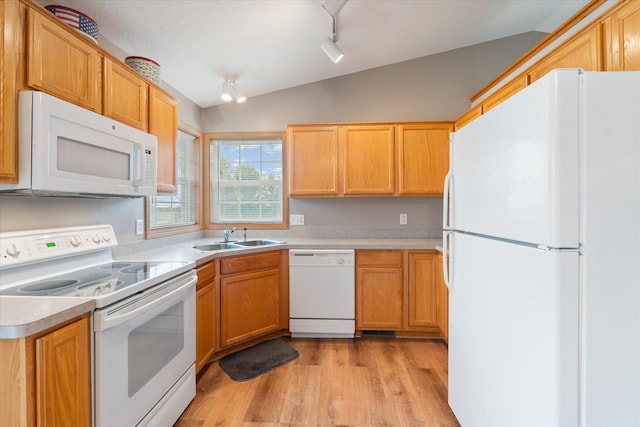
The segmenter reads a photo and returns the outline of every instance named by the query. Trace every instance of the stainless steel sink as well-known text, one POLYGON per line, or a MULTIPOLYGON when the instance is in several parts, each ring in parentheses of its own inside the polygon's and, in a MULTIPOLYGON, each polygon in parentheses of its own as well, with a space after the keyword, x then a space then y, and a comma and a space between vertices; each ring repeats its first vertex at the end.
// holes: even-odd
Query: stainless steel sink
POLYGON ((215 251, 222 250, 239 249, 251 247, 258 247, 268 245, 280 244, 281 242, 277 241, 257 239, 257 240, 236 241, 226 242, 220 242, 208 244, 196 245, 192 248, 201 251, 215 251))
POLYGON ((247 240, 245 241, 238 241, 233 243, 233 245, 248 247, 252 247, 268 245, 278 244, 281 242, 269 240, 247 240))
POLYGON ((214 244, 209 244, 199 245, 193 246, 194 249, 204 251, 213 251, 220 250, 233 249, 237 249, 238 247, 233 245, 232 243, 212 243, 214 244))

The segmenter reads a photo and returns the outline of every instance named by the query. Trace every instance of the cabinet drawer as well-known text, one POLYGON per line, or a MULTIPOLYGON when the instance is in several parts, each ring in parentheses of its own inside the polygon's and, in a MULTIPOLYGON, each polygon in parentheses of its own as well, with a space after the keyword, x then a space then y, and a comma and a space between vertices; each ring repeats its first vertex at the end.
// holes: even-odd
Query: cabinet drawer
POLYGON ((383 266, 402 267, 402 251, 356 251, 356 267, 365 266, 371 266, 378 267, 383 266))
POLYGON ((198 268, 197 269, 198 284, 197 287, 199 288, 203 285, 207 284, 210 281, 214 279, 215 275, 215 262, 211 262, 198 268))
POLYGON ((277 251, 273 252, 263 253, 253 255, 225 258, 221 259, 220 264, 220 274, 225 275, 237 273, 241 273, 273 267, 278 267, 280 260, 280 253, 277 251))

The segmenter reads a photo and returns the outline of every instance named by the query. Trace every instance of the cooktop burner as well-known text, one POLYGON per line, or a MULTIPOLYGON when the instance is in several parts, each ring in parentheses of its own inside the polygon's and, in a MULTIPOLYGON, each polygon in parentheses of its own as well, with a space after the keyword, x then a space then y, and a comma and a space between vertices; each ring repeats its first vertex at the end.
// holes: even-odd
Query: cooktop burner
POLYGON ((114 262, 78 270, 42 280, 36 281, 6 289, 0 291, 0 295, 23 296, 52 296, 67 297, 96 296, 108 294, 135 284, 164 275, 184 266, 187 262, 175 261, 164 261, 160 262, 114 262))

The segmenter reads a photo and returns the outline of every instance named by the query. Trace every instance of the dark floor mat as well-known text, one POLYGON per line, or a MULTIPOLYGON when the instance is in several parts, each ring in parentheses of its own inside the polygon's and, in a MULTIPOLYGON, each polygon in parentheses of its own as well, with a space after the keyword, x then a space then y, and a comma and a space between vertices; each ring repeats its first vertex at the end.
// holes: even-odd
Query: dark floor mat
POLYGON ((223 357, 219 363, 223 370, 235 381, 245 381, 253 378, 270 371, 297 358, 299 354, 293 347, 281 340, 274 339, 257 344, 251 347, 223 357))

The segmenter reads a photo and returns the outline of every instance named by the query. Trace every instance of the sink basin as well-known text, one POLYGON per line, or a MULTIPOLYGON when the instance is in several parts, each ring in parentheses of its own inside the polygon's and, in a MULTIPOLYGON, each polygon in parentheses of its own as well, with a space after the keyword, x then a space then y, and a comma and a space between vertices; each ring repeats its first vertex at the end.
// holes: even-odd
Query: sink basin
POLYGON ((194 249, 204 251, 212 251, 221 250, 232 249, 236 249, 237 247, 230 243, 214 243, 212 244, 208 244, 193 246, 194 249))
POLYGON ((248 240, 246 241, 238 241, 233 243, 233 245, 249 247, 263 246, 266 245, 278 244, 281 242, 269 240, 248 240))

